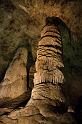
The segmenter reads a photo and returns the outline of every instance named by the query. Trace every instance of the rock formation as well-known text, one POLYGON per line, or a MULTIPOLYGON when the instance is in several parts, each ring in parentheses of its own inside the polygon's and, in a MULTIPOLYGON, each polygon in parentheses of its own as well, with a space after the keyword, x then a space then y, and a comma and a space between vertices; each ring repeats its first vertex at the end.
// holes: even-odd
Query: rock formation
POLYGON ((65 85, 66 97, 68 100, 69 104, 75 105, 78 100, 79 97, 82 96, 82 20, 82 15, 81 17, 82 9, 82 0, 0 0, 0 82, 1 82, 7 69, 8 65, 10 65, 12 59, 14 55, 14 54, 19 46, 24 46, 28 48, 29 49, 29 53, 28 54, 30 59, 28 63, 30 63, 31 67, 30 76, 32 78, 29 78, 31 82, 33 82, 34 72, 34 65, 33 65, 36 59, 36 54, 37 50, 38 42, 40 38, 40 33, 45 21, 46 17, 53 17, 51 16, 59 17, 62 21, 65 24, 63 27, 62 23, 60 28, 62 37, 63 45, 63 53, 65 61, 65 77, 66 81, 65 85), (68 30, 69 28, 70 33, 70 37, 69 38, 68 30), (65 25, 66 25, 68 29, 65 28, 65 25), (70 38, 71 37, 72 37, 71 41, 70 38))
POLYGON ((52 18, 53 21, 51 21, 51 18, 48 18, 48 22, 43 29, 41 35, 41 39, 39 42, 38 46, 36 63, 35 64, 36 68, 36 72, 34 75, 34 87, 32 91, 30 100, 29 101, 25 107, 19 110, 14 111, 12 112, 8 115, 4 115, 0 117, 0 124, 41 124, 76 124, 72 117, 69 113, 67 113, 66 101, 64 95, 62 91, 62 87, 64 82, 64 76, 62 70, 63 67, 64 69, 64 66, 62 58, 62 44, 61 35, 58 26, 57 22, 54 22, 57 20, 52 18))
POLYGON ((30 97, 30 91, 28 86, 27 88, 27 83, 30 83, 28 82, 27 81, 27 62, 28 52, 26 48, 20 47, 22 48, 18 48, 17 53, 16 52, 15 56, 12 61, 7 70, 4 78, 0 85, 0 106, 4 106, 8 107, 8 106, 12 107, 12 104, 15 108, 16 106, 16 105, 20 103, 22 99, 24 102, 24 98, 25 100, 30 97), (27 90, 28 89, 29 91, 27 95, 26 96, 27 90), (12 101, 13 99, 13 103, 12 101))

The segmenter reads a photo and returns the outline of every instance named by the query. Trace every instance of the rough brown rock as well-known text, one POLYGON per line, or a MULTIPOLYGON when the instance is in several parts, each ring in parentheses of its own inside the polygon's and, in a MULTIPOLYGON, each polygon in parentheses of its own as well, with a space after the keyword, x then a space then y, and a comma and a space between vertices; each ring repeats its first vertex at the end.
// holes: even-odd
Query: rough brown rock
MULTIPOLYGON (((14 103, 11 102, 16 102, 15 104, 17 103, 16 100, 16 98, 18 102, 19 100, 18 104, 19 103, 23 100, 24 100, 24 97, 26 100, 28 96, 29 99, 30 95, 30 93, 29 94, 28 93, 26 98, 25 97, 27 92, 27 88, 28 89, 30 88, 26 86, 29 86, 26 84, 30 82, 27 82, 27 66, 26 68, 27 64, 28 52, 26 48, 20 47, 22 48, 18 48, 17 52, 6 72, 5 76, 3 80, 0 85, 0 105, 4 105, 3 104, 4 101, 5 105, 6 105, 5 101, 6 103, 7 101, 7 105, 8 107, 8 102, 10 101, 9 105, 10 107, 13 105, 10 105, 14 103)), ((30 92, 30 89, 29 91, 30 92)))

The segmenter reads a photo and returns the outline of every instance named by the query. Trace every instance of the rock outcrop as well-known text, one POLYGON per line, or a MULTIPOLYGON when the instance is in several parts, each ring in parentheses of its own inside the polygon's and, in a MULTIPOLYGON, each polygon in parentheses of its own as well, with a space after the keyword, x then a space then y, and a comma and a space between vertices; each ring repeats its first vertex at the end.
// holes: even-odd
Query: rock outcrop
POLYGON ((36 72, 34 75, 34 87, 32 91, 31 97, 29 101, 26 106, 27 107, 22 108, 22 109, 11 112, 9 115, 0 117, 0 124, 41 124, 76 124, 76 123, 72 116, 68 113, 67 112, 66 101, 64 95, 62 91, 62 87, 64 82, 64 76, 62 70, 62 68, 64 68, 62 57, 62 42, 60 32, 58 28, 58 24, 54 21, 57 19, 52 19, 54 20, 53 22, 55 23, 52 23, 51 19, 52 18, 48 19, 48 24, 43 28, 41 40, 39 41, 37 53, 36 66, 36 72))
POLYGON ((27 82, 27 64, 28 52, 26 48, 20 47, 22 48, 18 48, 17 53, 16 52, 15 56, 12 61, 7 70, 4 78, 0 85, 0 106, 3 106, 8 107, 8 106, 12 107, 12 106, 16 107, 16 105, 17 105, 21 102, 29 98, 30 96, 30 91, 29 87, 27 87, 28 85, 26 84, 30 82, 27 82))

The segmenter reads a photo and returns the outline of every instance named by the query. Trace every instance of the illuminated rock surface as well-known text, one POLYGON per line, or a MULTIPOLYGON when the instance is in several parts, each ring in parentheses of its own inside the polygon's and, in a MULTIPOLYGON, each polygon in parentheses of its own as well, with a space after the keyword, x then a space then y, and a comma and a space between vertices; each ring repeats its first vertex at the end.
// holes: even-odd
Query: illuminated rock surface
POLYGON ((22 47, 23 48, 18 48, 17 53, 16 52, 15 56, 12 61, 7 70, 5 74, 5 76, 3 80, 0 85, 0 106, 4 106, 8 107, 8 106, 12 107, 12 106, 16 107, 17 105, 18 104, 23 101, 29 98, 30 96, 30 92, 29 87, 27 87, 28 85, 26 84, 30 82, 27 82, 27 60, 28 54, 27 49, 22 47), (28 92, 27 90, 28 88, 28 92), (14 105, 13 103, 14 101, 14 105))

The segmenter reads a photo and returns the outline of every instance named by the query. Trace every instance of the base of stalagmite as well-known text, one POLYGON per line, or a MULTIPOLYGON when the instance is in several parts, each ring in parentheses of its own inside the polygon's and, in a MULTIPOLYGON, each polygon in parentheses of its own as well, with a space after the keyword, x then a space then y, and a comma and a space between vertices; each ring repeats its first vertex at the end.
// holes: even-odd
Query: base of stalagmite
POLYGON ((73 117, 70 113, 59 113, 61 114, 54 112, 55 108, 56 108, 58 112, 58 110, 57 106, 55 107, 51 105, 48 104, 47 101, 43 100, 32 100, 31 98, 32 102, 32 103, 25 107, 20 109, 21 110, 15 110, 8 115, 4 115, 0 117, 0 124, 76 124, 76 122, 73 117), (34 105, 39 105, 40 109, 40 110, 37 108, 38 107, 34 105), (43 114, 47 116, 44 116, 43 116, 40 111, 41 111, 42 109, 42 113, 45 113, 43 114))

